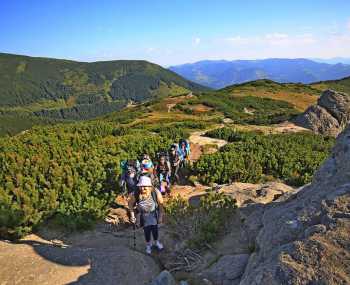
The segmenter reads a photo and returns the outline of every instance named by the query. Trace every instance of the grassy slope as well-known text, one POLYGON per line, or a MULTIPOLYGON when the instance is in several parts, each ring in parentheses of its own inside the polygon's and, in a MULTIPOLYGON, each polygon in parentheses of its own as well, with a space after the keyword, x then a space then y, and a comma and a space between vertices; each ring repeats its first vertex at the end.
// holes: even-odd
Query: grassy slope
POLYGON ((320 82, 311 84, 312 87, 314 88, 322 91, 328 89, 333 89, 337 91, 344 92, 350 95, 350 77, 348 77, 338 80, 333 80, 320 82))
POLYGON ((293 105, 296 109, 300 111, 304 111, 307 107, 317 102, 318 97, 321 93, 320 90, 314 88, 310 86, 303 84, 287 83, 283 84, 279 83, 269 80, 259 80, 250 82, 231 86, 219 90, 219 93, 224 94, 230 94, 233 96, 250 96, 264 98, 269 98, 284 101, 289 103, 293 105))
POLYGON ((13 134, 36 124, 45 124, 49 119, 64 120, 89 119, 119 109, 129 101, 142 102, 161 97, 186 93, 190 91, 201 91, 207 89, 186 80, 174 73, 154 64, 144 61, 112 61, 88 63, 46 58, 38 58, 0 53, 0 134, 8 133, 13 134), (23 117, 31 117, 24 124, 23 117), (36 119, 31 112, 35 112, 36 119))

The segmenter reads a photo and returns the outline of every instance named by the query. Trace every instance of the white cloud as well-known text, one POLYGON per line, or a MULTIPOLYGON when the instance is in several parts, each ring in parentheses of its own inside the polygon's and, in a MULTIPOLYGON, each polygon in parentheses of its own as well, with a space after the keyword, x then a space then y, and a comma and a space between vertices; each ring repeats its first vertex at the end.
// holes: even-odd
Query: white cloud
POLYGON ((157 50, 153 47, 150 47, 146 49, 146 52, 148 53, 152 53, 157 50))
POLYGON ((334 21, 327 27, 326 31, 330 34, 332 35, 336 35, 339 34, 339 26, 337 22, 335 21, 334 21))
POLYGON ((235 46, 240 45, 248 45, 252 46, 256 45, 263 46, 292 46, 290 45, 296 46, 312 44, 316 42, 315 38, 312 34, 290 35, 282 33, 273 33, 257 36, 247 37, 237 36, 231 37, 224 39, 226 41, 230 43, 235 46))
POLYGON ((196 37, 193 42, 195 46, 198 46, 201 42, 201 38, 197 37, 196 37))
POLYGON ((261 40, 259 37, 243 37, 239 35, 238 36, 230 37, 224 40, 232 44, 237 45, 245 45, 257 43, 261 40))

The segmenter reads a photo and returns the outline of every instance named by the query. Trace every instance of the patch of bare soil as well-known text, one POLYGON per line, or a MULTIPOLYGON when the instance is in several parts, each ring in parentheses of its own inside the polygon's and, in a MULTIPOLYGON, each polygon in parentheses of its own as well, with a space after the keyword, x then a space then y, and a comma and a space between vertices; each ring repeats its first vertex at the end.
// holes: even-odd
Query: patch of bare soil
MULTIPOLYGON (((227 141, 224 140, 216 139, 204 136, 204 135, 207 131, 208 130, 204 131, 201 131, 193 132, 189 138, 189 141, 191 145, 191 152, 190 159, 192 162, 198 160, 203 153, 212 153, 216 151, 223 146, 227 144, 227 141)), ((220 127, 224 127, 221 124, 220 127)))
POLYGON ((298 126, 293 123, 289 122, 285 122, 280 124, 274 127, 274 131, 277 133, 291 133, 302 132, 306 131, 309 132, 309 130, 305 128, 298 126))

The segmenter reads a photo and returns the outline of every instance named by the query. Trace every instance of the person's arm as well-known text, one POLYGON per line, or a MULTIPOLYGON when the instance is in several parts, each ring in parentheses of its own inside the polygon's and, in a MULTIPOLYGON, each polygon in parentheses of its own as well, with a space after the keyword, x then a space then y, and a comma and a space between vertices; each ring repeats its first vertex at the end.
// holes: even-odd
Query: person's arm
POLYGON ((169 161, 165 162, 167 163, 168 171, 168 175, 170 178, 171 174, 171 166, 169 161))
POLYGON ((125 180, 125 176, 123 172, 120 176, 119 182, 119 186, 122 188, 124 186, 125 180))
POLYGON ((134 211, 134 206, 136 201, 134 196, 132 193, 129 197, 128 201, 128 205, 130 213, 130 219, 131 223, 135 223, 136 221, 136 219, 134 211))
POLYGON ((156 191, 157 199, 159 210, 159 223, 161 224, 163 222, 164 212, 163 202, 163 197, 161 193, 159 192, 161 191, 155 190, 156 191))

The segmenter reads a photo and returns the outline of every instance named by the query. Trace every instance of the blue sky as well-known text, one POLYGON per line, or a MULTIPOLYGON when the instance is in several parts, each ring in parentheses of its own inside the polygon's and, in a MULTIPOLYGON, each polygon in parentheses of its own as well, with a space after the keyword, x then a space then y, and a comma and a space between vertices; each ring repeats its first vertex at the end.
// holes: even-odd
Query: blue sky
POLYGON ((276 57, 306 57, 313 58, 350 57, 350 0, 344 0, 258 0, 211 0, 126 0, 122 1, 116 0, 50 0, 45 1, 33 0, 0 0, 0 52, 73 59, 87 61, 119 59, 144 59, 164 65, 178 64, 206 59, 246 59, 276 57))

